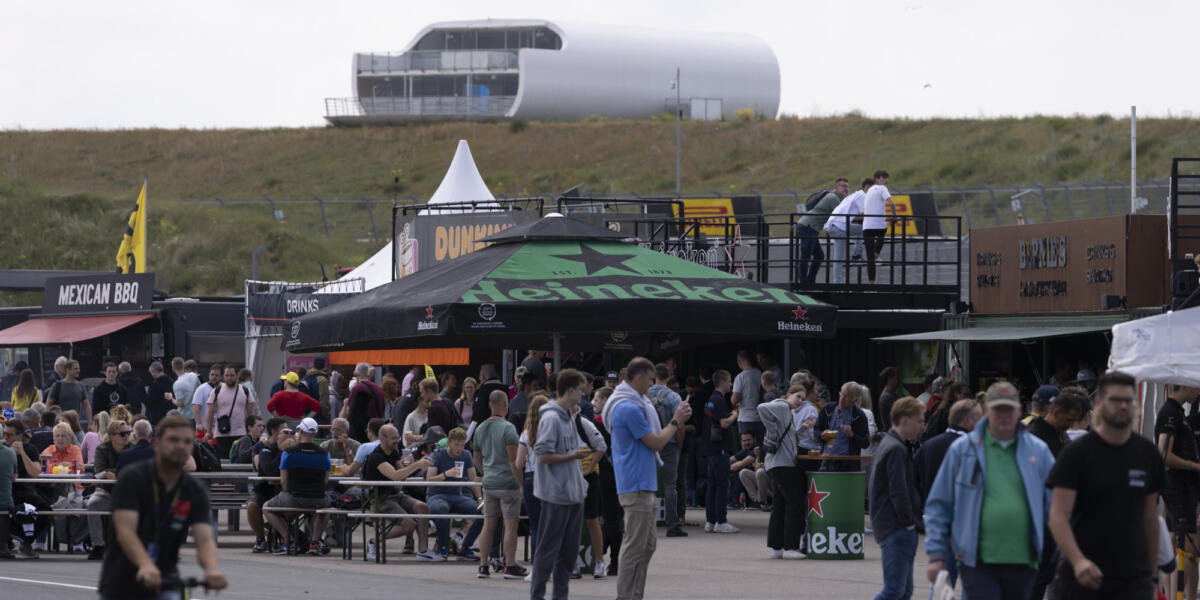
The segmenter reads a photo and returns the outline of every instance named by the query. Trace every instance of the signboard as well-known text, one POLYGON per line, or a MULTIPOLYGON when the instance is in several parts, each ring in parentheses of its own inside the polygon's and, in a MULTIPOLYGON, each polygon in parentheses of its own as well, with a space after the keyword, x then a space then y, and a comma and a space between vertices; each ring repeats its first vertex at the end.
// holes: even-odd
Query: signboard
POLYGON ((48 278, 45 283, 42 315, 95 315, 143 312, 151 310, 155 278, 153 273, 129 274, 105 274, 48 278))
POLYGON ((864 559, 864 523, 862 513, 864 504, 865 472, 809 472, 807 492, 809 508, 807 516, 808 559, 864 559))
MULTIPOLYGON (((917 224, 917 220, 911 219, 900 222, 888 223, 888 235, 908 235, 915 236, 919 235, 917 224)), ((912 200, 909 195, 896 194, 892 196, 896 216, 906 216, 911 217, 915 214, 913 210, 912 200)))
POLYGON ((727 230, 726 224, 741 226, 741 236, 746 237, 757 235, 757 223, 739 221, 737 215, 760 215, 763 209, 760 196, 738 196, 722 198, 679 198, 683 205, 683 215, 679 215, 678 204, 673 207, 674 216, 690 219, 711 219, 711 224, 700 225, 700 232, 707 236, 725 237, 727 230))
POLYGON ((1125 296, 1128 308, 1165 304, 1167 295, 1166 218, 1160 215, 1133 215, 1060 222, 975 229, 971 231, 969 257, 971 300, 975 313, 1022 313, 1102 310, 1101 295, 1125 296))
POLYGON ((536 220, 539 216, 533 211, 495 211, 431 215, 406 215, 396 212, 396 238, 393 245, 393 279, 398 279, 439 263, 464 256, 486 246, 482 239, 518 224, 536 220))
POLYGON ((352 297, 357 294, 289 292, 251 293, 247 298, 247 307, 250 320, 259 325, 276 325, 285 324, 290 320, 316 311, 345 299, 352 297))

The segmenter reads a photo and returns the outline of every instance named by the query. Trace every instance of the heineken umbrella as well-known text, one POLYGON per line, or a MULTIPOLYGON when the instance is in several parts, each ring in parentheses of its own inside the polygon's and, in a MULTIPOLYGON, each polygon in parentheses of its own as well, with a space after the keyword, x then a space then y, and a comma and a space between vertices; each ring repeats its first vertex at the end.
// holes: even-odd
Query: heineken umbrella
POLYGON ((291 352, 380 349, 404 347, 544 347, 550 339, 571 350, 665 350, 737 339, 833 337, 836 308, 791 291, 762 284, 622 241, 622 234, 581 221, 559 216, 548 216, 533 223, 511 228, 483 240, 491 245, 461 257, 418 272, 291 321, 282 343, 291 352))

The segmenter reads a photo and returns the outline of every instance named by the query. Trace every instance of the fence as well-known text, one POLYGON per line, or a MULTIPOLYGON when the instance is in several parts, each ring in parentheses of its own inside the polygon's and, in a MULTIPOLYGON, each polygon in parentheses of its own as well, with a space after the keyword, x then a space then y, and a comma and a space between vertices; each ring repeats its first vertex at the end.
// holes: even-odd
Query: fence
MULTIPOLYGON (((972 228, 1016 224, 1021 214, 1026 223, 1056 221, 1126 214, 1130 213, 1129 186, 1127 180, 1046 184, 1004 185, 893 187, 892 194, 919 193, 932 194, 940 216, 962 216, 966 232, 972 228), (1012 199, 1015 195, 1020 202, 1021 213, 1014 210, 1012 199)), ((425 199, 412 194, 392 199, 362 196, 344 197, 318 197, 294 199, 258 198, 220 198, 186 201, 198 205, 216 205, 234 210, 260 211, 315 233, 363 243, 388 239, 390 235, 390 209, 394 203, 419 204, 425 199)), ((1170 178, 1138 180, 1137 192, 1147 203, 1136 211, 1141 214, 1165 214, 1169 210, 1170 178)), ((813 190, 749 191, 739 193, 762 197, 765 213, 789 213, 796 210, 813 190)), ((711 190, 684 194, 679 197, 729 197, 729 192, 711 190)), ((1200 192, 1200 180, 1179 181, 1179 189, 1192 193, 1200 192)), ((635 200, 642 197, 669 198, 672 193, 650 194, 630 192, 626 199, 635 200)), ((556 195, 542 195, 551 205, 557 201, 556 195)), ((501 201, 509 196, 496 195, 501 201)), ((1200 208, 1187 211, 1200 213, 1200 208)))

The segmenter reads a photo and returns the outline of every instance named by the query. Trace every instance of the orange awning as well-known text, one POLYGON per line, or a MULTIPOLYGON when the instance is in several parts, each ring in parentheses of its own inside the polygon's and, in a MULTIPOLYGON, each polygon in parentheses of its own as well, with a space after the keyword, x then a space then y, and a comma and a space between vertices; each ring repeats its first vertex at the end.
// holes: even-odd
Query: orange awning
POLYGON ((414 349, 343 351, 329 352, 329 364, 355 364, 361 362, 382 365, 446 365, 457 366, 470 364, 470 354, 468 348, 418 348, 414 349))
POLYGON ((154 316, 153 312, 141 314, 38 318, 33 318, 12 327, 0 331, 0 346, 18 346, 38 344, 71 343, 97 338, 119 330, 154 316))

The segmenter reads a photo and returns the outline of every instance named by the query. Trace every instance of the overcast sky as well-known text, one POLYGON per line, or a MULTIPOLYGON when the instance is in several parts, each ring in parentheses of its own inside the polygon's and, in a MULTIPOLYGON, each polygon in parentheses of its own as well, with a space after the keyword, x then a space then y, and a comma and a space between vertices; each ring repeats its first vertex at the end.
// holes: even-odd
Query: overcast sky
POLYGON ((1139 105, 1139 115, 1191 117, 1200 99, 1200 78, 1191 73, 1200 2, 1157 0, 1009 0, 986 2, 967 0, 712 1, 694 0, 575 2, 533 0, 433 2, 356 0, 352 2, 308 1, 80 2, 4 0, 0 14, 0 129, 323 126, 323 98, 351 96, 351 57, 354 52, 399 50, 424 26, 436 21, 484 18, 530 18, 749 33, 766 41, 775 51, 782 75, 781 113, 804 116, 841 114, 856 109, 870 116, 965 117, 1043 114, 1128 114, 1131 103, 1139 105))

